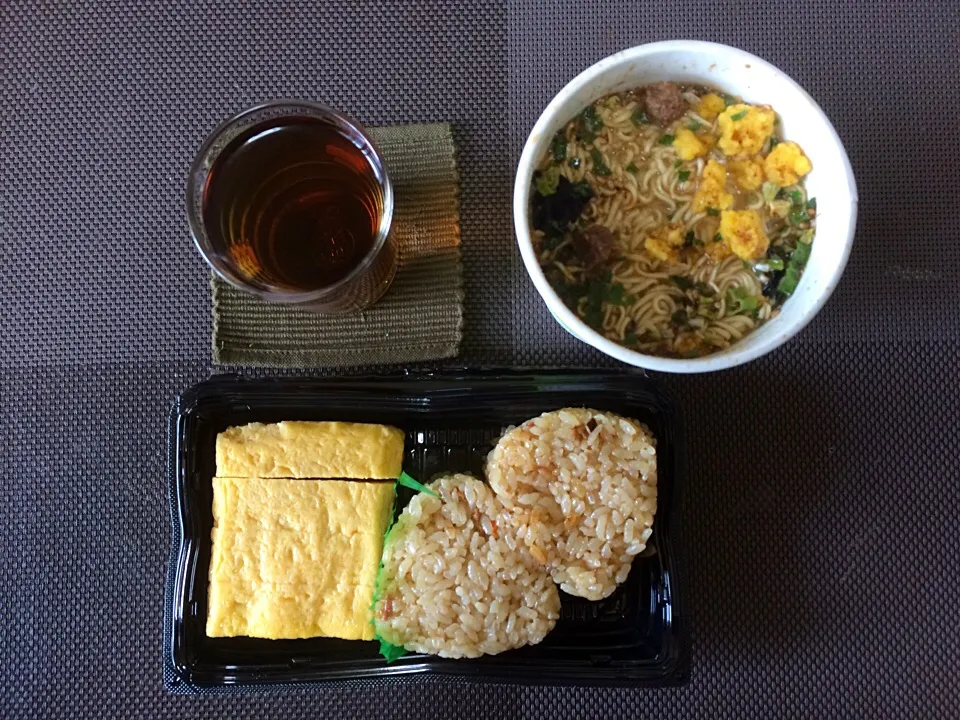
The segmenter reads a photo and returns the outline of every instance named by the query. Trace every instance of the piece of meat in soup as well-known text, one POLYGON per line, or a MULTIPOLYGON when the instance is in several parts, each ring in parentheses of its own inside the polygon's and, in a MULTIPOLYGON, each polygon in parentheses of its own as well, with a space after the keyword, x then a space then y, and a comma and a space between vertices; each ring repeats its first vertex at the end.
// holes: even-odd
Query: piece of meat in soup
POLYGON ((599 225, 591 225, 574 233, 573 242, 574 250, 588 271, 593 271, 605 265, 613 257, 614 247, 614 238, 611 230, 599 225))
POLYGON ((687 104, 682 95, 681 88, 675 83, 667 81, 650 84, 644 89, 644 101, 648 115, 655 123, 665 126, 683 116, 687 109, 687 104))

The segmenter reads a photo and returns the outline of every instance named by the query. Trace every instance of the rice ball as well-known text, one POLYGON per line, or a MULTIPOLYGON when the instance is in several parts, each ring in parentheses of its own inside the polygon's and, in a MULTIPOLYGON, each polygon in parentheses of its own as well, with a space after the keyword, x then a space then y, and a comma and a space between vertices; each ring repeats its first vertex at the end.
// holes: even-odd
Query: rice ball
POLYGON ((505 433, 487 457, 486 474, 491 487, 508 510, 515 533, 537 562, 547 569, 565 592, 593 601, 608 597, 628 576, 633 558, 642 551, 651 535, 657 500, 657 471, 655 439, 647 427, 640 422, 611 413, 581 408, 567 408, 542 414, 505 433))
POLYGON ((559 592, 547 571, 531 558, 525 546, 517 541, 504 508, 487 484, 467 474, 444 475, 428 485, 440 498, 420 493, 410 501, 386 537, 374 608, 374 622, 378 637, 409 650, 452 658, 477 657, 541 642, 558 621, 560 607, 559 592))

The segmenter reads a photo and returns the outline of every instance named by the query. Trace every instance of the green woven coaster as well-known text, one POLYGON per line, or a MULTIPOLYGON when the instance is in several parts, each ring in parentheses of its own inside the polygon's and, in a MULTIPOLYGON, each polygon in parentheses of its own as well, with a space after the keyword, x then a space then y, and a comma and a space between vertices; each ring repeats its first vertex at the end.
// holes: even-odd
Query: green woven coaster
POLYGON ((394 236, 400 252, 400 264, 390 289, 375 305, 361 312, 345 316, 323 316, 288 305, 269 303, 243 292, 212 276, 213 360, 215 364, 294 368, 408 363, 456 356, 462 336, 463 312, 462 270, 460 252, 458 175, 451 129, 447 123, 373 128, 368 131, 381 150, 395 193, 394 236))

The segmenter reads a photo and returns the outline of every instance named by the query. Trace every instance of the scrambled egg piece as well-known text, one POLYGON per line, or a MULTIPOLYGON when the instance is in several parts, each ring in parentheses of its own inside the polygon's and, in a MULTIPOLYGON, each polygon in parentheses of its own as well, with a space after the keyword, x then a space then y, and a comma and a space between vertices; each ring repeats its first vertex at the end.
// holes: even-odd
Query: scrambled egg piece
POLYGON ((682 223, 669 223, 650 232, 644 242, 644 247, 649 254, 662 261, 672 262, 678 260, 678 250, 683 246, 685 241, 682 223))
POLYGON ((710 160, 704 168, 701 179, 692 203, 695 212, 702 212, 710 208, 721 210, 731 207, 733 200, 733 196, 725 191, 726 183, 726 171, 723 165, 714 160, 710 160))
POLYGON ((701 98, 696 110, 697 114, 707 120, 712 120, 724 110, 726 106, 724 99, 715 93, 708 93, 701 98))
POLYGON ((764 169, 768 180, 782 187, 790 186, 799 182, 800 177, 804 176, 812 170, 812 164, 798 144, 791 142, 783 142, 776 145, 764 161, 764 169))
POLYGON ((719 124, 721 135, 718 143, 721 150, 728 156, 743 155, 754 155, 760 152, 773 131, 776 115, 772 108, 765 106, 752 106, 745 104, 735 104, 728 107, 719 116, 719 124))
POLYGON ((752 210, 735 211, 726 210, 721 213, 720 232, 724 242, 739 258, 746 260, 753 260, 762 257, 769 247, 769 240, 764 230, 761 218, 757 212, 752 210))
POLYGON ((759 189, 762 185, 764 181, 764 168, 760 161, 751 159, 742 159, 744 160, 733 159, 728 163, 728 167, 737 185, 744 190, 751 191, 759 189))
POLYGON ((718 242, 712 241, 705 244, 703 252, 717 262, 718 262, 730 256, 732 252, 726 243, 721 241, 718 242))
POLYGON ((690 332, 679 334, 673 342, 673 346, 675 351, 682 354, 688 354, 697 352, 701 346, 701 340, 695 333, 690 332))
POLYGON ((690 130, 686 128, 677 131, 672 144, 676 150, 679 158, 683 160, 688 161, 704 155, 709 151, 709 146, 690 130))

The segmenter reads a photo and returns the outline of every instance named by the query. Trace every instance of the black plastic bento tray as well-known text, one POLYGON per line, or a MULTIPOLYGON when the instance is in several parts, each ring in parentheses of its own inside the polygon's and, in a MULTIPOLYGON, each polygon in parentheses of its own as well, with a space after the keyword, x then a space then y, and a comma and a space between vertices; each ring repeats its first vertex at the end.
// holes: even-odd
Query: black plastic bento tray
MULTIPOLYGON (((678 492, 683 468, 679 422, 674 409, 648 377, 634 373, 534 372, 484 371, 325 379, 214 377, 185 392, 174 404, 169 426, 172 544, 166 592, 164 659, 166 687, 174 692, 188 693, 223 688, 407 677, 414 674, 525 684, 660 686, 684 683, 689 673, 689 649, 678 591, 678 492), (334 420, 391 424, 406 431, 404 470, 425 482, 441 471, 470 471, 482 477, 483 460, 504 429, 541 413, 567 406, 592 407, 634 417, 648 424, 658 440, 658 508, 648 548, 635 559, 628 580, 608 599, 594 603, 562 594, 561 619, 542 644, 472 660, 454 660, 411 653, 389 664, 378 654, 378 643, 324 638, 281 640, 206 637, 205 626, 216 435, 231 425, 286 420, 334 420)), ((412 494, 400 488, 397 513, 412 494)))

